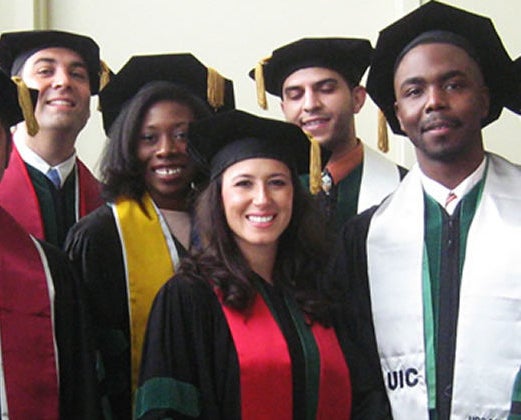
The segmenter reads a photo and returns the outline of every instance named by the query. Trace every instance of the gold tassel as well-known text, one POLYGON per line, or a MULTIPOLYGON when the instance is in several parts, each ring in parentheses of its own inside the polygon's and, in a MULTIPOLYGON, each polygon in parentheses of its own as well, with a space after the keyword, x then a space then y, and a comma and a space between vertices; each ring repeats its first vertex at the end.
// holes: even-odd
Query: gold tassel
POLYGON ((321 190, 322 184, 322 175, 321 154, 320 145, 318 141, 310 134, 306 133, 308 138, 310 142, 310 151, 309 174, 309 189, 311 194, 315 195, 321 190))
POLYGON ((39 130, 39 126, 34 114, 34 107, 29 90, 27 86, 22 79, 18 76, 13 76, 12 78, 13 82, 17 85, 18 99, 19 104, 22 111, 23 115, 25 121, 28 134, 33 137, 37 134, 39 130))
POLYGON ((100 61, 100 80, 99 89, 100 91, 110 82, 111 74, 112 73, 110 68, 105 61, 101 60, 100 61))
POLYGON ((386 154, 389 150, 389 143, 387 127, 387 122, 385 116, 382 111, 378 108, 378 146, 379 150, 386 154))
POLYGON ((208 67, 207 70, 207 98, 208 102, 212 108, 216 111, 224 105, 225 79, 215 69, 208 67))
POLYGON ((257 100, 258 104, 262 109, 267 110, 268 106, 266 95, 265 85, 264 72, 263 68, 266 63, 271 59, 271 55, 259 61, 255 67, 254 71, 254 75, 256 84, 257 100))
MULTIPOLYGON (((105 88, 105 87, 110 81, 112 71, 105 61, 101 60, 100 61, 100 76, 99 91, 100 91, 105 88)), ((98 103, 97 110, 102 113, 102 109, 101 102, 98 95, 98 103)))

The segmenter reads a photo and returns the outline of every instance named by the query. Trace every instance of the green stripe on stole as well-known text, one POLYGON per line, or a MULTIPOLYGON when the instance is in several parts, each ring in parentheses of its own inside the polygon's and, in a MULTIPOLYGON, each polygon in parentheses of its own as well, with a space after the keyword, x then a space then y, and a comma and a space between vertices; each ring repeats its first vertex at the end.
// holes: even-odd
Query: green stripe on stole
MULTIPOLYGON (((315 419, 318 407, 318 400, 320 373, 320 357, 315 339, 311 329, 306 324, 302 312, 292 297, 291 297, 284 291, 284 299, 297 331, 304 357, 305 365, 306 389, 306 420, 310 420, 315 419)), ((271 301, 262 284, 256 281, 255 284, 257 289, 263 298, 270 311, 280 328, 280 321, 271 301)))
MULTIPOLYGON (((429 405, 429 409, 436 409, 436 354, 439 318, 440 280, 440 259, 442 247, 442 231, 443 219, 442 215, 443 209, 440 204, 424 192, 425 214, 425 239, 423 265, 423 288, 425 344, 426 352, 426 369, 429 405)), ((467 240, 469 229, 481 197, 486 176, 486 171, 483 177, 463 198, 459 204, 460 220, 460 246, 459 277, 461 278, 465 257, 467 240)))
POLYGON ((43 226, 45 234, 45 240, 61 248, 68 230, 76 221, 75 196, 75 192, 76 178, 74 170, 66 179, 61 191, 53 191, 55 187, 51 184, 45 174, 34 168, 26 164, 28 173, 31 179, 34 190, 37 196, 43 221, 43 226), (58 196, 55 202, 54 195, 58 196))
POLYGON ((135 417, 139 418, 148 412, 153 410, 166 409, 172 409, 183 415, 191 417, 196 417, 200 415, 202 411, 201 397, 199 389, 192 384, 167 377, 156 377, 148 380, 137 390, 135 401, 135 417))
POLYGON ((306 390, 306 418, 311 420, 316 418, 318 406, 319 385, 320 373, 320 357, 315 339, 311 329, 305 322, 302 312, 298 307, 294 300, 285 294, 285 301, 297 330, 298 335, 302 346, 305 360, 306 390))
POLYGON ((346 221, 357 214, 363 173, 363 162, 358 165, 344 178, 337 184, 337 200, 335 212, 335 223, 334 227, 340 229, 345 222, 346 221))

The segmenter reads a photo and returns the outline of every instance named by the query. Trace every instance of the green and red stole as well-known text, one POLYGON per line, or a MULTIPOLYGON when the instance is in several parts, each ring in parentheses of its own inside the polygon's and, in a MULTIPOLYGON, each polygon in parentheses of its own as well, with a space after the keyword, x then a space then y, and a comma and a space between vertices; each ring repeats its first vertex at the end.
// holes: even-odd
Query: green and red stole
MULTIPOLYGON (((52 282, 43 251, 37 244, 7 212, 0 208, 0 224, 2 232, 0 236, 0 341, 8 415, 10 419, 59 419, 59 380, 57 370, 57 357, 53 329, 52 282)), ((7 407, 1 407, 4 412, 7 407)))
MULTIPOLYGON (((38 198, 24 162, 14 145, 8 167, 0 184, 0 202, 3 208, 13 216, 30 234, 39 239, 45 240, 44 224, 38 198)), ((77 158, 76 163, 76 220, 91 212, 102 204, 100 196, 100 187, 99 183, 82 162, 77 158)))
MULTIPOLYGON (((292 364, 286 340, 277 322, 276 315, 272 312, 264 294, 257 293, 253 304, 246 314, 223 305, 222 308, 228 323, 237 353, 240 368, 241 410, 241 418, 251 420, 271 418, 279 420, 293 420, 293 410, 292 364)), ((306 373, 307 418, 328 420, 335 419, 349 419, 351 410, 351 386, 348 368, 333 329, 324 327, 317 323, 310 327, 305 323, 304 317, 294 303, 287 306, 295 322, 305 355, 306 373), (315 341, 309 345, 309 340, 315 341)), ((216 293, 221 301, 221 294, 216 288, 216 293)))

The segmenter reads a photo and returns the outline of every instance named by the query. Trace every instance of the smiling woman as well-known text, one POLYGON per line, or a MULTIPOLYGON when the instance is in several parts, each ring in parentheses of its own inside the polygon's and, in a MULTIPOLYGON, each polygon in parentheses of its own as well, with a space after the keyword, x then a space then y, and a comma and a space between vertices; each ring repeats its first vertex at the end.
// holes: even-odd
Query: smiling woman
POLYGON ((190 54, 133 57, 99 94, 103 114, 104 126, 109 138, 101 163, 104 197, 108 203, 72 228, 65 245, 69 255, 83 276, 93 313, 97 336, 97 344, 104 368, 103 386, 111 404, 112 416, 118 419, 130 419, 133 395, 141 356, 142 341, 151 303, 158 289, 173 274, 182 258, 191 247, 197 246, 197 235, 192 226, 192 202, 195 192, 192 186, 198 174, 194 163, 187 154, 186 145, 189 123, 212 114, 216 108, 228 108, 233 106, 233 92, 231 82, 225 81, 222 103, 217 104, 206 97, 209 70, 190 54))
POLYGON ((328 327, 330 323, 327 303, 318 291, 317 283, 325 260, 322 223, 308 193, 301 186, 298 175, 309 170, 309 141, 301 129, 292 124, 260 118, 237 110, 190 124, 189 153, 209 167, 210 183, 198 198, 196 216, 202 243, 201 251, 192 253, 182 264, 175 276, 161 288, 152 308, 144 347, 135 416, 139 419, 185 418, 212 419, 262 419, 351 418, 351 387, 349 371, 334 329, 328 327))
POLYGON ((195 119, 193 111, 189 106, 179 102, 163 100, 151 105, 143 119, 136 147, 137 157, 144 167, 144 178, 147 190, 158 207, 162 209, 182 211, 186 210, 187 202, 186 198, 196 172, 195 166, 186 153, 186 147, 188 124, 195 119))
POLYGON ((233 233, 236 243, 251 267, 269 283, 273 283, 271 270, 266 271, 264 267, 264 258, 260 259, 260 255, 274 259, 279 238, 288 226, 292 215, 293 191, 292 179, 290 171, 286 164, 274 159, 254 158, 241 161, 227 168, 224 172, 222 178, 222 200, 227 223, 233 233))

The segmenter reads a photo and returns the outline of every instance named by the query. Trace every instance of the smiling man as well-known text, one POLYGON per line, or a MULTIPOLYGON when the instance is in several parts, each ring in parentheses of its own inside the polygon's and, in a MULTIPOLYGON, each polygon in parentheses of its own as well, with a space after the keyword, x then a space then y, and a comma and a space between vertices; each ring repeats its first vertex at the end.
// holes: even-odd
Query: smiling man
POLYGON ((31 134, 25 122, 17 125, 13 136, 15 145, 8 168, 0 188, 0 197, 6 209, 34 236, 59 246, 63 244, 67 231, 78 219, 91 211, 100 204, 98 182, 76 156, 75 147, 77 136, 84 127, 90 115, 90 96, 97 93, 99 84, 100 62, 98 45, 88 37, 57 31, 27 31, 23 32, 4 33, 0 38, 0 67, 8 74, 20 77, 30 88, 40 91, 34 114, 40 127, 37 134, 31 134))
POLYGON ((431 0, 380 33, 368 79, 368 91, 384 113, 395 133, 407 135, 415 147, 417 162, 393 194, 376 209, 365 213, 347 225, 329 276, 332 288, 344 302, 343 312, 355 340, 366 343, 367 354, 380 369, 394 419, 496 419, 519 415, 520 386, 516 376, 521 364, 521 350, 517 344, 521 338, 518 318, 521 296, 518 251, 521 245, 521 169, 502 158, 484 150, 482 128, 498 118, 504 106, 514 108, 510 92, 514 91, 513 64, 490 20, 431 0))
MULTIPOLYGON (((73 271, 65 256, 55 247, 32 237, 4 209, 0 200, 0 411, 2 419, 97 419, 101 418, 101 410, 94 367, 94 353, 90 347, 90 327, 86 324, 85 309, 73 271)), ((10 128, 33 112, 32 107, 24 107, 23 115, 19 106, 16 86, 4 73, 0 71, 0 181, 8 162, 12 144, 10 128)))
MULTIPOLYGON (((272 56, 249 74, 258 81, 263 80, 267 91, 281 98, 281 107, 287 121, 295 124, 311 135, 325 148, 332 152, 322 175, 322 189, 318 194, 320 204, 329 220, 334 232, 349 218, 376 204, 395 189, 405 171, 368 147, 356 135, 354 116, 363 108, 367 91, 359 83, 371 60, 372 48, 369 40, 345 38, 307 38, 291 43, 273 51, 272 56)), ((305 182, 309 183, 309 177, 304 177, 305 182)))

